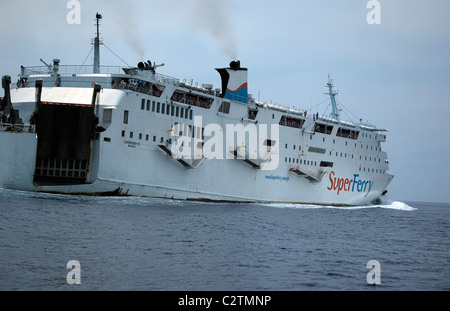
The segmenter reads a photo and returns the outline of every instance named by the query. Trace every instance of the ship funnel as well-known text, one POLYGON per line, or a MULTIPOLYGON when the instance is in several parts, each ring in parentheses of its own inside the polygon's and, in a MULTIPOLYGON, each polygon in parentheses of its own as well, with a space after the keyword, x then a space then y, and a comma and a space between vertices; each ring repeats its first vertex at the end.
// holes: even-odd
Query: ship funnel
POLYGON ((220 68, 216 69, 219 73, 221 77, 222 85, 222 97, 226 99, 232 100, 244 103, 248 103, 248 95, 247 72, 247 68, 240 68, 240 60, 230 62, 230 68, 220 68))

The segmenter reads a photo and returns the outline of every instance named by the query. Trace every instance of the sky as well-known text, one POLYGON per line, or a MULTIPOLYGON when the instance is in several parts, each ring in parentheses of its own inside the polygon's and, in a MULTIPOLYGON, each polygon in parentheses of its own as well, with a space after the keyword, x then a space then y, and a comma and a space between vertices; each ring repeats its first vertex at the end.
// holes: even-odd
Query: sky
POLYGON ((305 109, 324 115, 331 113, 325 85, 330 74, 339 93, 337 100, 343 111, 340 119, 370 123, 387 130, 387 141, 381 145, 388 155, 391 173, 396 175, 388 188, 388 199, 397 201, 450 202, 450 166, 446 163, 450 158, 450 141, 447 123, 450 113, 450 28, 447 21, 450 14, 450 0, 343 0, 339 1, 325 0, 131 0, 122 1, 90 0, 0 0, 0 75, 9 75, 15 80, 21 66, 41 66, 40 58, 50 64, 54 58, 59 58, 62 65, 92 64, 91 41, 95 32, 95 15, 98 11, 103 17, 100 30, 103 43, 100 58, 102 65, 125 65, 136 66, 138 62, 149 60, 166 66, 157 68, 159 73, 189 81, 212 84, 220 88, 220 75, 213 69, 228 66, 231 60, 240 60, 242 66, 248 68, 248 91, 258 100, 280 105, 305 109))

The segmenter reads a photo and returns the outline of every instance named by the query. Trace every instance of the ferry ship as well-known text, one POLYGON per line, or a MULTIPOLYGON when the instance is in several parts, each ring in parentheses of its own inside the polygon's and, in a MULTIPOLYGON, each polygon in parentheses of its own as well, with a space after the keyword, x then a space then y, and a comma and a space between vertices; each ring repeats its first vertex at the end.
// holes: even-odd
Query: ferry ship
POLYGON ((370 204, 382 197, 393 177, 389 172, 387 154, 381 149, 381 143, 386 141, 386 130, 366 124, 341 120, 332 79, 328 78, 326 85, 332 108, 331 115, 326 116, 258 101, 248 91, 247 68, 241 67, 240 61, 232 61, 228 67, 216 69, 221 77, 221 86, 216 88, 211 84, 194 84, 155 72, 160 65, 148 61, 125 67, 100 65, 100 41, 98 28, 101 15, 97 14, 97 34, 94 40, 94 64, 87 66, 63 66, 58 58, 50 65, 41 60, 45 66, 21 67, 18 82, 13 84, 10 76, 2 76, 3 96, 0 103, 0 187, 27 191, 74 194, 142 196, 188 200, 247 202, 278 202, 335 205, 357 205, 370 204))

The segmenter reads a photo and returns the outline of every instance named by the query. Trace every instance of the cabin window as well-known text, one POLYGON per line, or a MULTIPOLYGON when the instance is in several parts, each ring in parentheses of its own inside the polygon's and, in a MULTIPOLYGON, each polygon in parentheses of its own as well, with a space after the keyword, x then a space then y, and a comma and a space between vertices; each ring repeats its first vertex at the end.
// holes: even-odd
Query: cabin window
POLYGON ((157 102, 157 108, 156 112, 159 113, 160 113, 160 102, 157 102))
POLYGON ((103 112, 103 123, 111 123, 112 121, 112 109, 104 109, 103 112))
POLYGON ((133 138, 133 132, 130 132, 130 138, 133 138))
POLYGON ((333 162, 321 161, 319 166, 322 167, 333 167, 333 162))
POLYGON ((220 106, 218 111, 222 113, 229 114, 230 110, 230 103, 228 102, 222 102, 220 106))
POLYGON ((359 133, 359 131, 357 131, 349 129, 343 128, 339 128, 337 131, 336 136, 345 138, 354 139, 358 139, 359 133))
POLYGON ((125 130, 122 130, 122 134, 121 132, 123 138, 124 136, 125 138, 125 130))
POLYGON ((280 120, 279 125, 281 125, 296 128, 302 128, 304 121, 303 119, 296 118, 288 116, 283 115, 280 120))
POLYGON ((208 109, 210 108, 212 104, 214 99, 212 98, 206 97, 191 93, 185 93, 181 91, 175 91, 172 96, 171 100, 199 107, 208 109))
POLYGON ((139 133, 139 140, 143 139, 142 138, 142 133, 139 133))
POLYGON ((256 109, 250 109, 249 107, 248 112, 248 119, 253 120, 255 120, 258 113, 258 110, 256 109))
POLYGON ((165 105, 166 104, 162 103, 161 112, 163 114, 165 114, 165 105))
POLYGON ((146 141, 150 140, 149 139, 149 135, 147 133, 146 135, 146 141))
POLYGON ((314 130, 315 132, 330 135, 332 133, 333 127, 333 126, 326 124, 319 123, 315 123, 314 130))
POLYGON ((150 100, 147 100, 146 105, 146 110, 149 111, 150 109, 150 100))
POLYGON ((191 110, 189 110, 189 119, 192 120, 193 118, 193 111, 191 110))
POLYGON ((126 124, 128 124, 129 111, 125 110, 124 113, 123 123, 126 124))
POLYGON ((145 99, 142 99, 141 106, 141 110, 144 110, 145 108, 145 99))
POLYGON ((184 116, 184 109, 182 106, 180 109, 180 118, 183 118, 184 116))
POLYGON ((179 117, 179 108, 177 105, 176 109, 176 113, 175 116, 178 117, 179 117))

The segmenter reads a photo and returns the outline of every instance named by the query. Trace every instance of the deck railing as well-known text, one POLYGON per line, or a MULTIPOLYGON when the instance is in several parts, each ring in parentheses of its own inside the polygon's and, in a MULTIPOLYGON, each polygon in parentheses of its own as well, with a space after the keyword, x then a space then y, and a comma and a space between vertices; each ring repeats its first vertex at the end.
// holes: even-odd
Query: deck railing
POLYGON ((6 123, 0 122, 0 131, 5 132, 11 132, 20 133, 24 132, 35 133, 36 131, 36 127, 35 125, 27 124, 16 124, 6 123))
MULTIPOLYGON (((93 74, 93 65, 60 65, 58 71, 59 74, 93 74)), ((47 74, 53 74, 53 66, 30 66, 28 67, 24 67, 21 71, 21 75, 26 75, 47 74)), ((100 73, 105 74, 118 74, 123 73, 122 66, 100 66, 100 73)))

